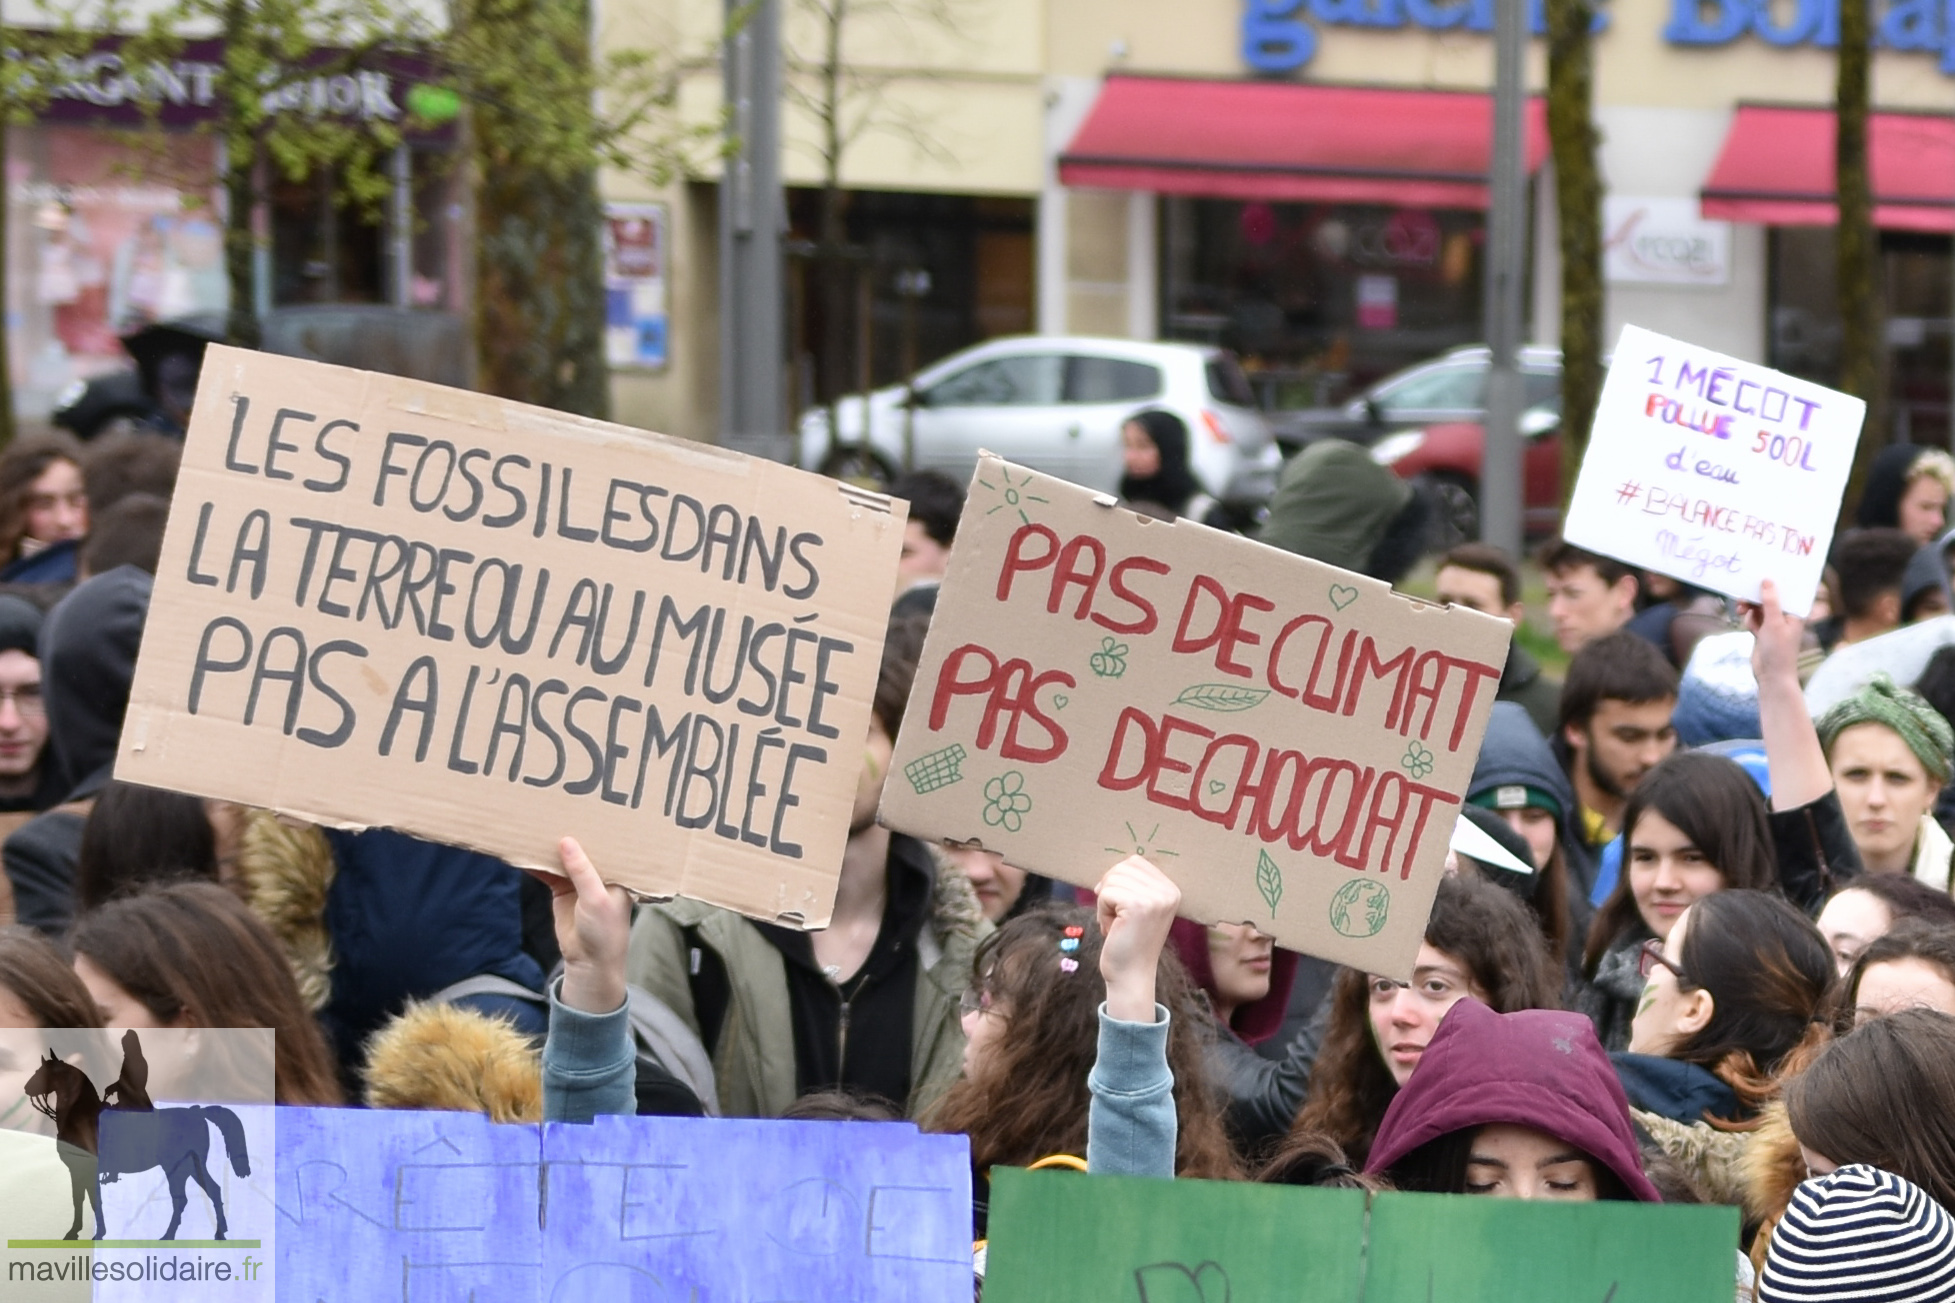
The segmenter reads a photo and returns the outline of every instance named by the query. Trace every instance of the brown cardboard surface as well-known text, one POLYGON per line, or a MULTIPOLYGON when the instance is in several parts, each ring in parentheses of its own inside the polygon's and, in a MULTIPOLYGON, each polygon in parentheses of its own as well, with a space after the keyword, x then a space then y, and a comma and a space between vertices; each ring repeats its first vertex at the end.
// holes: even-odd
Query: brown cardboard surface
POLYGON ((214 346, 204 364, 119 752, 117 778, 258 805, 334 826, 383 825, 552 869, 560 836, 577 835, 607 879, 648 895, 684 895, 790 925, 826 925, 849 825, 905 518, 901 503, 740 454, 420 382, 214 346))
POLYGON ((883 822, 918 836, 982 843, 1016 866, 1088 887, 1118 858, 1141 852, 1181 884, 1184 913, 1201 921, 1250 921, 1289 948, 1385 973, 1409 976, 1509 647, 1508 621, 1396 595, 1386 584, 1192 523, 1148 520, 1102 496, 985 455, 976 470, 882 801, 883 822))

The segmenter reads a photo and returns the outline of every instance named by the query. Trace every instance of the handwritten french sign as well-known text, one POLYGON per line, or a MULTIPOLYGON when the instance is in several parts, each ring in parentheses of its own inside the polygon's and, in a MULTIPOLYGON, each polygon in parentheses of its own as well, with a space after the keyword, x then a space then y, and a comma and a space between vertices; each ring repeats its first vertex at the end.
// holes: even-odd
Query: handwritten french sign
POLYGON ((1615 350, 1565 524, 1565 537, 1578 546, 1739 599, 1758 601, 1763 579, 1775 580, 1785 610, 1804 617, 1818 588, 1865 413, 1863 401, 1823 386, 1628 325, 1615 350))
POLYGON ((1017 866, 1089 887, 1113 861, 1139 852, 1181 884, 1186 914, 1205 920, 1251 921, 1290 948, 1382 972, 1409 974, 1509 646, 1507 621, 1398 596, 1386 584, 1193 523, 1150 520, 1092 492, 985 455, 975 474, 882 801, 883 822, 922 837, 981 843, 1017 866))
POLYGON ((577 834, 608 879, 651 895, 683 894, 766 919, 815 928, 827 922, 856 786, 904 520, 885 498, 739 454, 409 380, 218 347, 205 360, 117 761, 118 778, 275 809, 338 826, 383 825, 551 869, 560 836, 577 834))

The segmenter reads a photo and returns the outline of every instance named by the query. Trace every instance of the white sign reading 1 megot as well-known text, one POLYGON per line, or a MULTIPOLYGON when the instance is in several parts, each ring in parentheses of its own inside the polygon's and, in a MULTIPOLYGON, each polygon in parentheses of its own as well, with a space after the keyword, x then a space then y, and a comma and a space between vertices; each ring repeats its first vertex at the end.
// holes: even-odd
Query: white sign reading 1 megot
POLYGON ((1806 616, 1819 583, 1865 413, 1863 401, 1801 379, 1629 325, 1622 331, 1600 399, 1565 526, 1565 538, 1583 548, 1745 600, 1758 601, 1762 580, 1773 579, 1787 612, 1806 616))

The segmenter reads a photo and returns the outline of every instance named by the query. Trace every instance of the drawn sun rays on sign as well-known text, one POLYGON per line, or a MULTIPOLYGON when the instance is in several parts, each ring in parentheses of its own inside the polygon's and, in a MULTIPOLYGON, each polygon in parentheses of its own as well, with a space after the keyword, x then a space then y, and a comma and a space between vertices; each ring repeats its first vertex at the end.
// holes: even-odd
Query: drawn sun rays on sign
POLYGON ((1121 855, 1134 855, 1150 859, 1161 857, 1178 858, 1178 852, 1161 848, 1153 843, 1160 830, 1160 824, 1156 824, 1145 837, 1141 836, 1132 822, 1126 822, 1124 826, 1128 836, 1128 843, 1124 845, 1111 845, 1103 848, 1106 852, 1121 855))
POLYGON ((983 487, 1001 495, 1002 500, 984 513, 988 516, 1004 510, 1015 510, 1020 517, 1022 524, 1031 524, 1031 519, 1023 507, 1027 503, 1047 504, 1049 499, 1024 492, 1033 480, 1032 472, 1025 472, 1023 479, 1014 485, 1008 469, 1000 472, 1000 479, 1004 482, 1001 488, 981 479, 977 482, 983 487))

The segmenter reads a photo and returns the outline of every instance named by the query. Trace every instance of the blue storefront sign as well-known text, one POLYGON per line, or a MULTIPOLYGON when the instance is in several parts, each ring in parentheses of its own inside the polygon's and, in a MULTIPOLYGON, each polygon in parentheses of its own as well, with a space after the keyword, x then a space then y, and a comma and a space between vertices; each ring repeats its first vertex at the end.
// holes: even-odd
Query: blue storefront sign
MULTIPOLYGON (((1456 30, 1491 33, 1494 26, 1494 0, 1245 0, 1240 32, 1243 63, 1259 74, 1286 75, 1305 67, 1317 52, 1320 28, 1337 27, 1402 30, 1409 27, 1435 31, 1456 30)), ((1838 0, 1795 0, 1789 10, 1771 0, 1674 0, 1662 36, 1669 44, 1695 47, 1722 46, 1751 36, 1777 47, 1838 47, 1838 0)), ((1955 0, 1875 0, 1875 45, 1880 48, 1935 54, 1943 72, 1955 76, 1955 0)), ((1545 34, 1544 0, 1528 0, 1530 29, 1536 36, 1545 34)), ((1609 14, 1599 9, 1594 30, 1606 30, 1609 14)))

